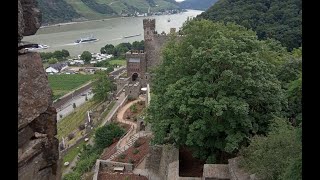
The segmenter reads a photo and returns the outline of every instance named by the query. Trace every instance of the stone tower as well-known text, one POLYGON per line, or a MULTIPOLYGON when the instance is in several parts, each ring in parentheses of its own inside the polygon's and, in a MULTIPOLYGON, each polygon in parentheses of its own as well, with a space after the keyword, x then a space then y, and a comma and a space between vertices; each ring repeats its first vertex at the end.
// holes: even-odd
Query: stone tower
POLYGON ((127 67, 127 76, 131 78, 130 80, 133 81, 139 80, 143 80, 145 79, 146 67, 146 59, 145 55, 147 55, 142 51, 130 51, 126 53, 127 67))
POLYGON ((146 71, 148 71, 149 67, 152 67, 153 65, 154 54, 155 48, 155 40, 154 38, 156 34, 155 29, 155 19, 143 19, 144 37, 144 41, 146 57, 146 71))
POLYGON ((151 41, 153 40, 153 36, 155 33, 155 19, 143 19, 144 36, 145 43, 147 41, 151 41))
POLYGON ((161 60, 161 54, 162 48, 164 44, 167 40, 168 36, 164 34, 159 34, 156 32, 155 25, 155 19, 144 19, 143 21, 144 35, 144 40, 146 59, 146 72, 150 74, 150 69, 160 64, 161 60))

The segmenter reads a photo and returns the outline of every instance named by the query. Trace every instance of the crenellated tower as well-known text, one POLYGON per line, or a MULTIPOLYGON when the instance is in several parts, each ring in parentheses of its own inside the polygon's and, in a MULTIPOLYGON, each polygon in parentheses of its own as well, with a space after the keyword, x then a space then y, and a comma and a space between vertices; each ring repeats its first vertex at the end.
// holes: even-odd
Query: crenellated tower
POLYGON ((144 36, 144 40, 147 41, 153 40, 153 36, 155 33, 155 19, 143 19, 144 36))

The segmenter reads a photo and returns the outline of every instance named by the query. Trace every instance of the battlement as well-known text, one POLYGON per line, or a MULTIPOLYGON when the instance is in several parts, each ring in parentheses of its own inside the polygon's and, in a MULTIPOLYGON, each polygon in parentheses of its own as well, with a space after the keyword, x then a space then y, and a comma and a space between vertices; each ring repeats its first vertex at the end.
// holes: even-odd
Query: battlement
POLYGON ((144 29, 149 28, 154 30, 155 28, 155 19, 143 19, 143 27, 144 29))
POLYGON ((127 52, 126 51, 126 55, 133 54, 144 54, 144 51, 142 50, 131 50, 127 52))

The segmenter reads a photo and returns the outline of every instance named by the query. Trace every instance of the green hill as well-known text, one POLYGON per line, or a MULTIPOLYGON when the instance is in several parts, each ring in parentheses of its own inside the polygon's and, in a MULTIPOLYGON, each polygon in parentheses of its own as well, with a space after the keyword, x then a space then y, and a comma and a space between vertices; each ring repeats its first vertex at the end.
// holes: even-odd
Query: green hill
POLYGON ((77 19, 87 19, 89 20, 106 18, 114 16, 119 16, 122 14, 134 14, 135 12, 142 13, 147 13, 150 7, 150 11, 153 12, 163 11, 173 9, 179 9, 178 4, 173 0, 37 0, 41 11, 43 15, 42 24, 53 23, 68 22, 73 21, 77 19))
POLYGON ((219 0, 184 0, 186 1, 182 1, 179 5, 181 8, 186 9, 190 9, 205 10, 212 6, 212 5, 218 1, 219 0))
POLYGON ((302 0, 233 0, 220 0, 205 12, 198 16, 198 17, 215 21, 236 22, 236 23, 251 29, 257 32, 257 34, 260 39, 273 38, 279 41, 290 50, 300 47, 302 42, 302 0))

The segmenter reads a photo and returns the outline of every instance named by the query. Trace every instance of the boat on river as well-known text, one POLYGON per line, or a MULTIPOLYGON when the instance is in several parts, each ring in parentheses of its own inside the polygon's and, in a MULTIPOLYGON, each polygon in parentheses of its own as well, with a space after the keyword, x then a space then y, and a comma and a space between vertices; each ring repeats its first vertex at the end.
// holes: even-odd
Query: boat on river
POLYGON ((75 43, 80 44, 80 43, 84 43, 95 42, 99 40, 99 39, 93 37, 93 35, 89 36, 91 37, 81 38, 75 41, 75 43))

